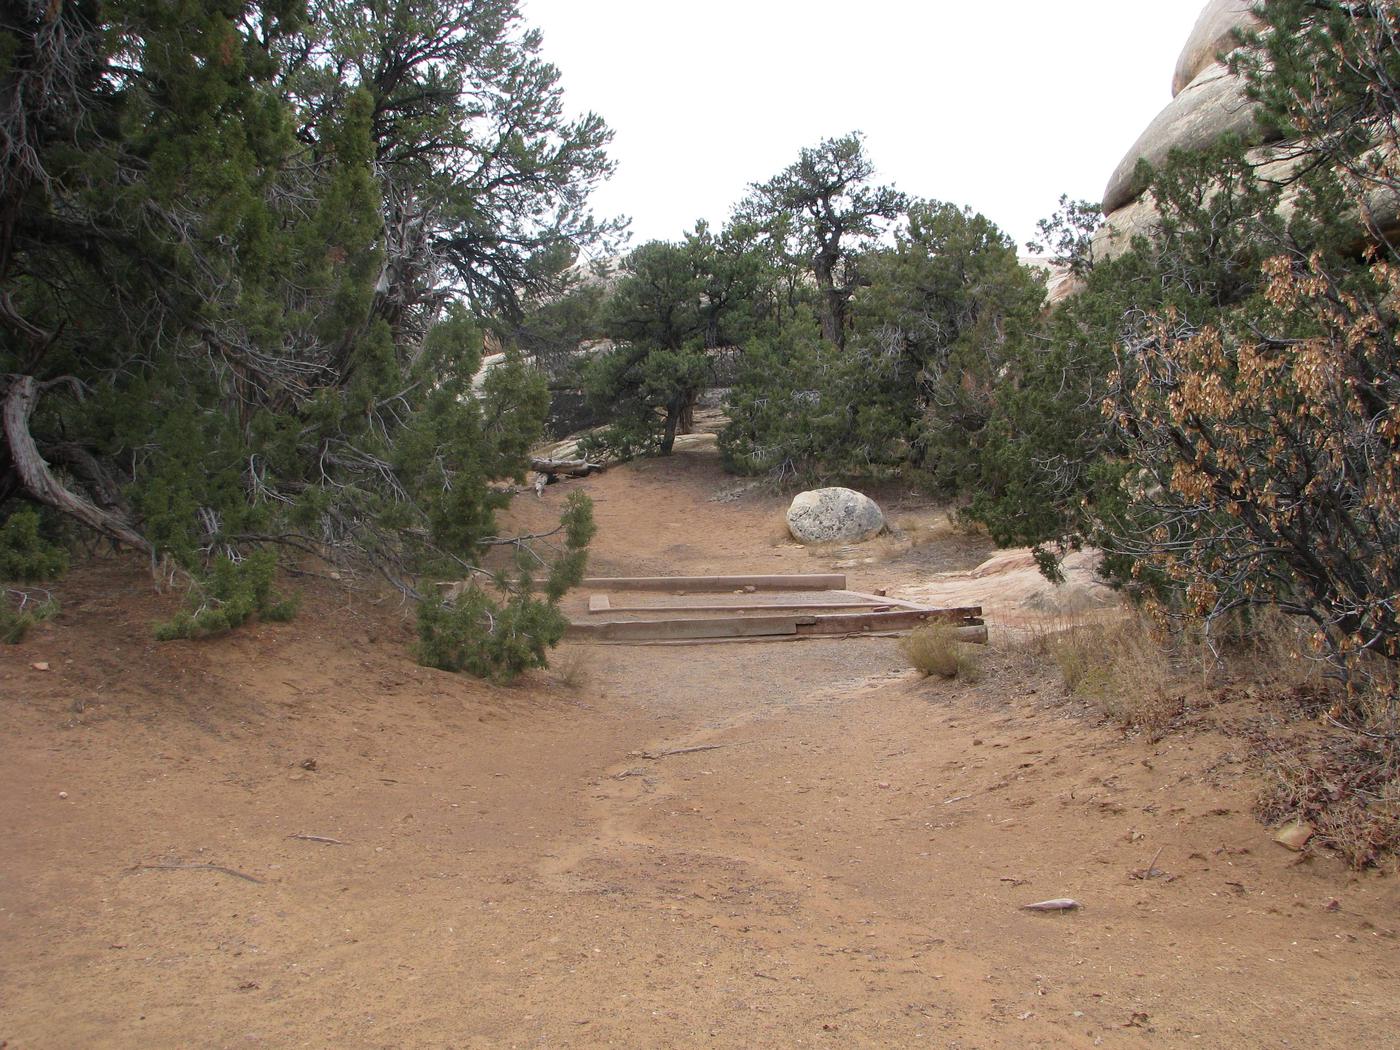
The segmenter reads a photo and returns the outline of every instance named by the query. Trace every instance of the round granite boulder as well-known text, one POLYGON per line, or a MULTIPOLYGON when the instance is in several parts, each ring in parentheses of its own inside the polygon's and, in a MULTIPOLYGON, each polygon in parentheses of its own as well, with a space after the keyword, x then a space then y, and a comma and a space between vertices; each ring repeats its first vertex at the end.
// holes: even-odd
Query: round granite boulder
POLYGON ((848 488, 830 487, 799 493, 793 500, 786 517, 789 529, 794 538, 804 544, 864 542, 879 534, 885 527, 884 515, 878 505, 867 496, 848 488))

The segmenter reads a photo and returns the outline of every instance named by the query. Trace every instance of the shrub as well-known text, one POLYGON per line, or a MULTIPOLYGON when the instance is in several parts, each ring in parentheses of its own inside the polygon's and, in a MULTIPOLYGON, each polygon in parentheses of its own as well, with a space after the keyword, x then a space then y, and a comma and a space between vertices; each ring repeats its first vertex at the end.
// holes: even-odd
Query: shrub
POLYGON ((282 598, 272 591, 277 567, 276 555, 267 551, 255 553, 238 561, 222 556, 214 562, 211 572, 196 584, 190 596, 190 608, 179 612, 172 620, 156 625, 156 640, 192 639, 213 636, 240 626, 255 615, 266 622, 286 622, 294 617, 299 604, 299 597, 282 598))
POLYGON ((1172 663, 1158 631, 1145 617, 1137 616, 1113 623, 1082 623, 1047 638, 1047 647, 1060 672, 1068 692, 1095 705, 1109 719, 1127 728, 1145 731, 1155 736, 1164 731, 1185 710, 1185 698, 1171 688, 1172 663))
POLYGON ((64 548, 45 539, 41 532, 42 521, 39 512, 28 506, 11 513, 0 528, 0 580, 19 581, 36 581, 54 579, 68 569, 68 554, 64 548))
POLYGON ((541 559, 528 547, 519 547, 515 575, 477 576, 454 598, 431 597, 419 604, 417 658, 422 664, 451 672, 461 671, 506 682, 531 668, 548 666, 547 650, 560 642, 569 623, 557 605, 565 593, 581 581, 586 567, 586 548, 596 531, 590 499, 577 491, 568 497, 559 530, 564 536, 564 548, 550 565, 542 588, 537 588, 533 574, 541 559))
POLYGON ((980 661, 972 654, 967 645, 958 640, 958 628, 950 624, 936 623, 916 628, 901 640, 900 647, 912 666, 926 677, 935 675, 947 679, 957 678, 974 683, 980 678, 980 661))
POLYGON ((30 629, 39 623, 56 615, 60 609, 58 604, 46 591, 43 599, 36 599, 27 592, 19 590, 6 590, 0 598, 0 644, 17 644, 22 641, 30 629))
POLYGON ((496 604, 484 589, 474 586, 451 603, 436 597, 420 604, 418 618, 418 659, 423 664, 450 672, 464 671, 480 677, 508 680, 530 668, 547 666, 546 650, 560 641, 569 622, 553 603, 526 596, 506 604, 496 604))

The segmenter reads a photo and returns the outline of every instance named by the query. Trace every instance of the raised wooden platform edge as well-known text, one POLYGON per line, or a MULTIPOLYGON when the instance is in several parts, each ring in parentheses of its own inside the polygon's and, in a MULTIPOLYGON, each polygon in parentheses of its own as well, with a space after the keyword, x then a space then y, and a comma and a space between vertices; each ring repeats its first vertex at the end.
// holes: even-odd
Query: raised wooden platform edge
POLYGON ((981 609, 969 608, 928 609, 829 614, 738 617, 697 617, 631 621, 608 621, 597 623, 571 623, 565 637, 577 640, 622 641, 676 640, 702 638, 747 637, 770 635, 829 635, 876 631, 908 629, 929 621, 952 622, 962 627, 980 627, 980 622, 972 613, 981 609))
POLYGON ((837 601, 824 601, 820 600, 764 603, 756 602, 736 602, 728 604, 690 605, 668 603, 652 605, 629 605, 612 603, 607 595, 592 595, 589 600, 589 614, 618 613, 676 613, 761 612, 767 610, 772 612, 835 610, 845 609, 874 611, 895 609, 896 603, 881 600, 837 601))
POLYGON ((845 574, 794 574, 790 575, 761 575, 589 578, 582 581, 581 586, 593 590, 612 591, 623 590, 717 592, 752 587, 756 590, 782 591, 825 590, 846 590, 846 578, 845 574))

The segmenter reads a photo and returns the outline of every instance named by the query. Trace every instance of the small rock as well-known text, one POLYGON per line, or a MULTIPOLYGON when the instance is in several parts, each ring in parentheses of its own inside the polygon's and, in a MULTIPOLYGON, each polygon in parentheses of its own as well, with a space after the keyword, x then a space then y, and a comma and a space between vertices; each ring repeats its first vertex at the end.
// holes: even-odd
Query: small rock
POLYGON ((313 772, 317 770, 317 760, 314 758, 306 758, 299 764, 302 769, 313 772))
POLYGON ((58 791, 58 798, 61 800, 65 800, 69 797, 67 791, 58 791))
POLYGON ((1274 837, 1274 841, 1288 849, 1295 852, 1301 851, 1315 833, 1315 829, 1308 823, 1302 820, 1297 820, 1281 827, 1274 837))
POLYGON ((1330 898, 1323 906, 1323 910, 1330 912, 1337 912, 1341 910, 1341 903, 1339 899, 1335 898, 1330 898))
POLYGON ((878 782, 877 786, 882 789, 888 789, 891 787, 891 783, 887 781, 878 782))
POLYGON ((50 664, 44 660, 39 662, 35 662, 31 664, 31 668, 37 671, 46 672, 50 670, 50 664))
POLYGON ((1039 902, 1022 906, 1022 910, 1041 912, 1052 912, 1076 910, 1082 906, 1077 900, 1066 898, 1059 898, 1039 902))

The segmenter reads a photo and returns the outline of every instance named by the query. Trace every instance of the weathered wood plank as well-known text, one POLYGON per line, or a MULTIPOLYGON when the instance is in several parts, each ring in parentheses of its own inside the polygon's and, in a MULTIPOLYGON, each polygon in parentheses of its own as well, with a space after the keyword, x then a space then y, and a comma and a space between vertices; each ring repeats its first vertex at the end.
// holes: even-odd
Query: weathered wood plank
POLYGON ((770 612, 836 610, 845 609, 870 611, 889 610, 895 608, 891 603, 864 601, 825 601, 820 599, 771 602, 742 602, 689 605, 673 603, 662 603, 650 605, 622 604, 612 603, 607 596, 590 596, 589 613, 661 613, 770 612))
POLYGON ((768 591, 846 590, 846 578, 845 574, 793 574, 789 575, 757 575, 591 578, 583 580, 581 586, 594 590, 715 592, 741 590, 747 587, 768 591))
POLYGON ((912 629, 928 622, 949 622, 971 633, 966 641, 986 641, 986 630, 972 614, 981 610, 969 607, 956 609, 906 609, 833 614, 670 618, 657 620, 621 621, 571 624, 566 634, 570 639, 601 641, 643 641, 761 637, 773 635, 799 635, 803 636, 842 635, 912 629))
POLYGON ((876 601, 889 605, 896 606, 903 609, 920 610, 931 608, 929 605, 892 597, 853 591, 846 592, 862 599, 876 601))
MULTIPOLYGON (((846 640, 862 640, 899 637, 909 633, 905 630, 859 631, 825 635, 791 634, 722 638, 688 638, 645 640, 634 640, 588 639, 592 643, 608 645, 655 646, 685 646, 771 643, 778 642, 830 642, 846 640)), ((972 644, 987 644, 987 628, 974 626, 959 626, 956 631, 957 640, 972 644)))
POLYGON ((644 621, 616 621, 586 624, 571 624, 566 632, 566 638, 583 641, 642 641, 754 637, 797 634, 800 624, 813 622, 815 617, 780 616, 740 618, 736 617, 675 619, 644 621))
POLYGON ((818 615, 813 617, 813 623, 799 626, 798 633, 806 635, 819 634, 839 634, 857 631, 913 628, 928 622, 949 622, 959 625, 980 613, 980 607, 945 609, 901 609, 889 612, 870 612, 818 615))

